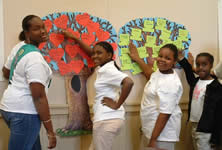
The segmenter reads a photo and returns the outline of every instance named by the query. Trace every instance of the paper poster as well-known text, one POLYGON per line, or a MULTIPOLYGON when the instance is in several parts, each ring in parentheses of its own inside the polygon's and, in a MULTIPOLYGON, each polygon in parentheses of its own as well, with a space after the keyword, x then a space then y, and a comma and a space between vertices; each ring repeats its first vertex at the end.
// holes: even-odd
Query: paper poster
MULTIPOLYGON (((112 46, 115 51, 117 48, 116 40, 117 38, 116 32, 112 25, 107 20, 97 17, 91 15, 87 13, 75 12, 62 12, 60 13, 56 13, 50 14, 42 18, 49 33, 49 39, 46 43, 41 43, 39 47, 45 59, 50 65, 54 72, 58 72, 65 77, 69 115, 69 117, 65 127, 58 128, 56 131, 57 135, 62 136, 76 136, 80 135, 89 134, 92 132, 92 122, 90 116, 87 96, 86 87, 86 83, 87 79, 91 73, 91 69, 94 65, 90 57, 76 44, 74 40, 70 39, 65 39, 63 35, 59 32, 62 28, 67 30, 87 44, 92 47, 99 41, 105 41, 109 42, 112 46)), ((128 45, 127 41, 127 37, 123 36, 122 40, 124 44, 128 45)))
POLYGON ((184 25, 171 21, 165 18, 155 17, 157 18, 140 18, 130 21, 120 28, 118 35, 119 38, 118 43, 119 53, 121 64, 121 70, 130 70, 133 74, 137 74, 141 72, 138 68, 140 66, 135 66, 133 61, 129 57, 126 62, 126 55, 129 51, 128 46, 130 42, 136 45, 140 58, 144 60, 145 63, 150 63, 153 65, 153 69, 157 71, 157 67, 155 59, 158 57, 159 49, 166 44, 171 43, 176 45, 179 50, 185 50, 185 56, 187 56, 188 51, 191 41, 191 37, 189 32, 184 25), (127 35, 127 42, 123 42, 126 40, 122 40, 123 35, 127 35))

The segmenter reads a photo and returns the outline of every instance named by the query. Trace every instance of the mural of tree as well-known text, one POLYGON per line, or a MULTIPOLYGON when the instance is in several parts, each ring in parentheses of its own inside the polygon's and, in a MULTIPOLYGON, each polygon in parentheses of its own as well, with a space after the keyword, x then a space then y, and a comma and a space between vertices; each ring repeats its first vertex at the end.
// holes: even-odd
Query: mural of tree
POLYGON ((68 121, 65 127, 57 130, 57 134, 61 136, 72 136, 91 133, 92 127, 92 122, 90 116, 87 96, 86 89, 86 81, 91 72, 94 65, 92 60, 90 58, 73 40, 69 39, 64 39, 64 36, 58 32, 62 29, 65 29, 69 31, 79 38, 92 47, 96 43, 100 41, 108 41, 113 47, 115 51, 117 49, 117 45, 115 43, 117 36, 115 31, 111 24, 106 20, 98 17, 92 16, 87 13, 77 12, 62 12, 60 13, 56 13, 50 14, 42 18, 49 33, 49 39, 46 43, 41 43, 39 47, 41 50, 43 55, 46 60, 50 65, 54 72, 58 72, 65 77, 67 95, 67 99, 69 108, 69 114, 68 121))
POLYGON ((118 36, 119 38, 118 42, 119 54, 121 61, 122 66, 121 67, 122 70, 130 70, 133 74, 137 74, 143 71, 140 68, 137 63, 133 62, 127 53, 129 52, 128 46, 129 42, 133 42, 137 47, 140 58, 144 60, 146 64, 147 63, 153 64, 153 69, 156 70, 157 68, 156 62, 155 60, 158 55, 159 50, 162 46, 166 44, 171 43, 175 44, 179 50, 184 50, 187 57, 187 55, 189 46, 191 42, 191 38, 189 33, 186 29, 184 25, 173 22, 165 18, 161 18, 155 17, 157 18, 140 18, 130 21, 120 28, 118 36))

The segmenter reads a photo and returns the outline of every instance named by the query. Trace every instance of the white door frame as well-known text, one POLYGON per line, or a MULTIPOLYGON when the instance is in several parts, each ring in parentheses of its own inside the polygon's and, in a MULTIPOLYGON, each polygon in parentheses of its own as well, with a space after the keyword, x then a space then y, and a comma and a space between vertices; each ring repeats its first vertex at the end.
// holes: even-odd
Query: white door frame
POLYGON ((219 44, 219 61, 222 61, 222 0, 218 0, 218 34, 219 42, 218 40, 219 44))
POLYGON ((0 81, 3 81, 4 80, 1 69, 2 69, 4 62, 4 50, 5 52, 4 45, 4 32, 3 23, 4 25, 3 20, 3 0, 0 0, 0 81))

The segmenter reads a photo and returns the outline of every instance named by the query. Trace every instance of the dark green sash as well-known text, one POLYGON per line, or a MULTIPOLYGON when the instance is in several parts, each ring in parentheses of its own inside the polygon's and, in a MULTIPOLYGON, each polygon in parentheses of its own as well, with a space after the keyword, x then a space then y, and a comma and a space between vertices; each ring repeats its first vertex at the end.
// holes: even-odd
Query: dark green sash
POLYGON ((22 58, 22 57, 31 52, 40 52, 40 50, 35 46, 31 44, 27 44, 23 46, 18 50, 18 51, 13 59, 10 70, 9 83, 10 85, 11 83, 12 77, 17 64, 22 58))

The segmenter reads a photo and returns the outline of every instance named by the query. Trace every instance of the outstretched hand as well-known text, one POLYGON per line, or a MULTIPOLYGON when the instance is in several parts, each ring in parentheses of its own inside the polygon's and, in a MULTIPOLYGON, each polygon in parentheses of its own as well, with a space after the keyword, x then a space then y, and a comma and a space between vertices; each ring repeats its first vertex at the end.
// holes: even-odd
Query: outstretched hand
POLYGON ((112 99, 108 97, 103 97, 103 99, 101 103, 104 105, 116 110, 117 109, 119 108, 118 104, 116 103, 118 102, 116 102, 112 99))
POLYGON ((184 50, 179 50, 178 53, 178 61, 180 61, 184 58, 185 52, 184 54, 184 50))
POLYGON ((140 59, 136 46, 132 43, 130 43, 129 46, 129 53, 130 51, 129 56, 130 56, 132 60, 137 61, 139 59, 140 59))
POLYGON ((189 52, 188 55, 188 61, 191 65, 193 68, 194 64, 194 58, 192 54, 192 53, 189 52))
POLYGON ((68 38, 76 40, 78 38, 76 37, 70 32, 66 30, 62 29, 61 29, 60 33, 64 35, 65 38, 68 38))
POLYGON ((193 72, 196 72, 196 68, 194 66, 194 58, 192 54, 192 53, 189 52, 188 55, 188 59, 187 59, 189 63, 192 67, 193 72))

